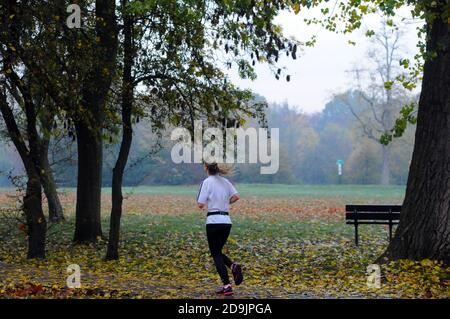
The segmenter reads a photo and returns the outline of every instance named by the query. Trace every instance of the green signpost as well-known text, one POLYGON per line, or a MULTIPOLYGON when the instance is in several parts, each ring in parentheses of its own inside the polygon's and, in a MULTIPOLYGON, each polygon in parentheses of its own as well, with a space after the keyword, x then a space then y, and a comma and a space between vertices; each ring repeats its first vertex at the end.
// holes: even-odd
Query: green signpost
POLYGON ((338 168, 338 183, 341 184, 342 180, 342 169, 344 162, 344 160, 338 159, 337 161, 336 159, 336 164, 338 168))

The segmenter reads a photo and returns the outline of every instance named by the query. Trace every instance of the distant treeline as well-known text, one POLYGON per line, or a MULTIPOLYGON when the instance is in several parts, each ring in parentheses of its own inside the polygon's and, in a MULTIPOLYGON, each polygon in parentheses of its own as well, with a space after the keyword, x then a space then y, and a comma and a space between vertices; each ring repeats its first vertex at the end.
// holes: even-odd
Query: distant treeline
MULTIPOLYGON (((280 167, 278 173, 273 175, 260 175, 259 164, 236 164, 233 178, 234 182, 251 183, 273 183, 334 184, 338 183, 355 184, 380 184, 383 157, 381 144, 365 137, 349 108, 336 97, 328 103, 322 112, 313 114, 306 114, 286 104, 271 104, 266 112, 269 127, 280 128, 280 167), (344 161, 342 177, 339 177, 336 162, 339 159, 344 161)), ((128 186, 162 184, 187 184, 198 183, 204 176, 204 172, 200 164, 173 164, 170 155, 171 145, 167 136, 159 140, 152 132, 150 125, 143 121, 135 126, 134 139, 129 162, 124 178, 124 185, 128 186)), ((59 186, 76 186, 76 144, 70 139, 52 142, 54 148, 63 148, 65 152, 54 152, 58 158, 54 158, 51 151, 49 156, 59 186)), ((400 139, 394 139, 390 146, 391 152, 389 163, 391 184, 405 184, 412 152, 413 138, 412 128, 400 139)), ((23 170, 14 148, 4 143, 0 149, 0 184, 5 187, 10 185, 7 175, 21 175, 23 170)), ((118 149, 115 137, 111 137, 110 144, 106 143, 104 154, 103 181, 104 186, 110 186, 113 165, 118 149)))

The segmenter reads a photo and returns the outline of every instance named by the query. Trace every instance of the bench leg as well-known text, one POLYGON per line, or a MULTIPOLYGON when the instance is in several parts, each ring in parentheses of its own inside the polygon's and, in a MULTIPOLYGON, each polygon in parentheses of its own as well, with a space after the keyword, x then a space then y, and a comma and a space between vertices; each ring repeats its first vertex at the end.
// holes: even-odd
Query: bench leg
POLYGON ((389 242, 391 242, 392 238, 392 230, 393 226, 392 223, 389 223, 389 242))
POLYGON ((355 244, 357 247, 359 242, 358 239, 358 224, 356 223, 354 224, 355 228, 355 244))

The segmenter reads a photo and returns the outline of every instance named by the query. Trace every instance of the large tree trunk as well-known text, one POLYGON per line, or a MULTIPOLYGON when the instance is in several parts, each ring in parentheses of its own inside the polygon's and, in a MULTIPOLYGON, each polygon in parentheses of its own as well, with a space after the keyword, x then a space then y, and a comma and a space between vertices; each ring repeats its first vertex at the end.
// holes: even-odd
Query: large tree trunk
MULTIPOLYGON (((118 157, 113 171, 112 186, 112 205, 110 222, 109 241, 106 256, 106 260, 115 260, 119 258, 118 250, 120 233, 120 223, 122 212, 122 203, 123 199, 122 192, 122 184, 123 176, 132 142, 132 126, 131 119, 133 100, 133 85, 132 72, 133 60, 132 31, 133 23, 130 16, 126 15, 124 17, 124 64, 122 84, 122 140, 118 157)), ((122 0, 122 8, 125 8, 128 1, 122 0)))
MULTIPOLYGON (((407 186, 406 195, 403 206, 400 223, 395 235, 384 256, 390 259, 400 259, 404 258, 416 260, 429 258, 450 263, 450 24, 438 16, 428 29, 427 53, 437 52, 437 57, 425 61, 422 89, 419 105, 415 143, 407 186)), ((443 14, 445 1, 439 1, 437 7, 443 14)))
POLYGON ((45 258, 45 247, 46 229, 47 227, 45 217, 42 208, 42 199, 40 177, 36 172, 27 172, 28 178, 26 190, 26 194, 24 198, 23 208, 26 216, 28 240, 28 249, 27 258, 45 258))
POLYGON ((115 1, 107 0, 96 0, 95 7, 96 21, 95 30, 98 41, 94 44, 93 57, 93 63, 88 77, 83 84, 82 101, 82 109, 74 118, 77 136, 78 154, 78 173, 76 219, 76 227, 74 237, 74 243, 94 242, 102 235, 100 219, 101 209, 102 163, 102 132, 104 123, 105 109, 112 79, 116 67, 117 39, 116 14, 115 16, 116 5, 115 1))
POLYGON ((381 145, 382 149, 382 167, 381 178, 380 183, 383 185, 389 185, 390 183, 390 149, 389 145, 381 145))
POLYGON ((78 153, 78 168, 77 191, 76 214, 76 223, 74 239, 74 243, 80 243, 95 242, 98 238, 102 236, 101 219, 101 197, 102 175, 102 149, 103 145, 101 136, 91 129, 85 126, 85 124, 79 123, 76 126, 78 153))

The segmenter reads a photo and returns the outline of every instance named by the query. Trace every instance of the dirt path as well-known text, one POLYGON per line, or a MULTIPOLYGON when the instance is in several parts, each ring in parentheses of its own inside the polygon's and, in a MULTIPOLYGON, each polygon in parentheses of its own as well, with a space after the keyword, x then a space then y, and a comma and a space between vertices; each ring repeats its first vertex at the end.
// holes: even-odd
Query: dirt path
MULTIPOLYGON (((81 280, 82 284, 80 291, 84 291, 81 295, 75 297, 88 298, 96 297, 143 298, 225 298, 216 296, 214 292, 217 283, 207 279, 194 288, 192 285, 157 285, 153 282, 147 282, 140 280, 127 278, 127 281, 120 281, 120 278, 101 278, 99 281, 96 275, 88 273, 84 273, 81 280)), ((53 291, 55 295, 45 293, 35 296, 44 298, 49 297, 61 297, 61 293, 56 293, 58 290, 63 291, 67 291, 65 274, 55 275, 44 269, 33 268, 29 269, 6 263, 0 262, 0 289, 19 289, 21 292, 26 287, 37 285, 41 285, 49 292, 53 291)), ((247 299, 270 298, 310 299, 314 297, 306 293, 293 293, 283 289, 272 289, 263 287, 247 286, 245 284, 235 289, 235 295, 227 298, 242 298, 247 299)), ((3 297, 26 297, 23 292, 17 296, 3 293, 3 297)))

